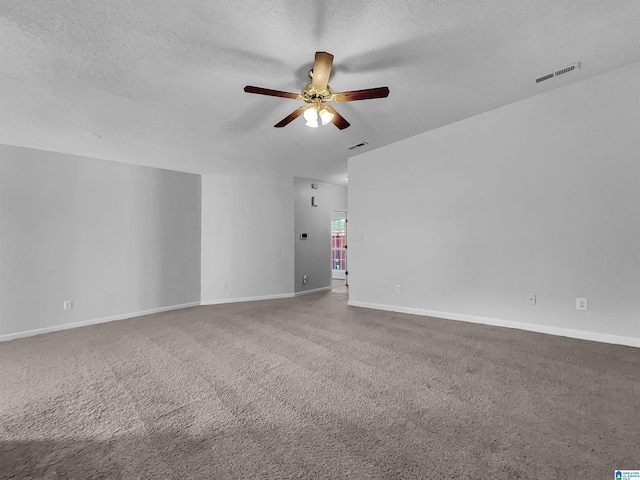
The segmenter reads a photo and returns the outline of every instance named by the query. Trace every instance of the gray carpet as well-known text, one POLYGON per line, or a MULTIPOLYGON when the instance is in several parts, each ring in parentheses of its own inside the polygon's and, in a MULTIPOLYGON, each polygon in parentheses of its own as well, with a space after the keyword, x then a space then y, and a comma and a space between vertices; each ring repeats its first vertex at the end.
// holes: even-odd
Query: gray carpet
POLYGON ((640 468, 640 349, 589 342, 514 330, 347 307, 345 293, 328 292, 291 299, 193 308, 0 343, 0 478, 292 479, 610 479, 617 468, 640 468))

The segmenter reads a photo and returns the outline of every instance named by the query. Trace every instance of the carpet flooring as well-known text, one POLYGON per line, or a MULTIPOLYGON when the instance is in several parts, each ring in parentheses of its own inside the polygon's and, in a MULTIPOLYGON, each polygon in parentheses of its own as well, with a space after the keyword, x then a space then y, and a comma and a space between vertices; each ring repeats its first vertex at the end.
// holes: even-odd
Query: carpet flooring
POLYGON ((30 479, 139 478, 183 479, 614 479, 614 469, 640 469, 640 349, 550 336, 523 331, 348 307, 345 292, 326 292, 291 299, 197 307, 48 334, 0 343, 0 478, 30 479))

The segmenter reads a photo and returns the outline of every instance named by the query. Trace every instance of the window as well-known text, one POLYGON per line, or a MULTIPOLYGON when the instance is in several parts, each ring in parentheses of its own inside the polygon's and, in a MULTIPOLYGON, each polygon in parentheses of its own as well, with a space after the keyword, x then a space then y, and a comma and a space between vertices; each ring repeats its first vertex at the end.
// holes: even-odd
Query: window
POLYGON ((337 220, 332 220, 332 270, 346 270, 346 224, 345 219, 339 219, 337 220))

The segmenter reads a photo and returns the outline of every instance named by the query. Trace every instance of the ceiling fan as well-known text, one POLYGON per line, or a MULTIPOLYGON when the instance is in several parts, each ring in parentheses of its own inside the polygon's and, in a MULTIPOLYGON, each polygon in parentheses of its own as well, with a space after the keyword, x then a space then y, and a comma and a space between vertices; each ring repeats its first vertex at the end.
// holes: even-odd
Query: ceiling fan
POLYGON ((280 128, 285 126, 302 114, 306 121, 305 125, 312 127, 319 127, 319 121, 323 124, 331 122, 341 130, 351 126, 333 107, 325 104, 329 102, 345 102, 388 97, 389 93, 389 87, 382 87, 334 93, 328 83, 334 56, 326 52, 316 52, 313 68, 308 74, 312 82, 304 86, 300 94, 292 93, 252 86, 244 86, 244 92, 286 98, 297 100, 303 100, 307 104, 298 108, 274 126, 280 128))

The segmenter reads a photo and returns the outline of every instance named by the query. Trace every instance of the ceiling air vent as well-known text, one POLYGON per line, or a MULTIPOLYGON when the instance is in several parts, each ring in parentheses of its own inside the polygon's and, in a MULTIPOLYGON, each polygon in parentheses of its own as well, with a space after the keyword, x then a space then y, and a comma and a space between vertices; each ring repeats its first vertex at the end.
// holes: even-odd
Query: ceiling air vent
POLYGON ((540 77, 535 80, 537 84, 538 83, 569 72, 579 69, 580 63, 576 62, 574 63, 554 72, 540 77))
POLYGON ((369 144, 366 142, 360 142, 360 143, 353 145, 347 148, 350 150, 353 150, 364 146, 369 144))

